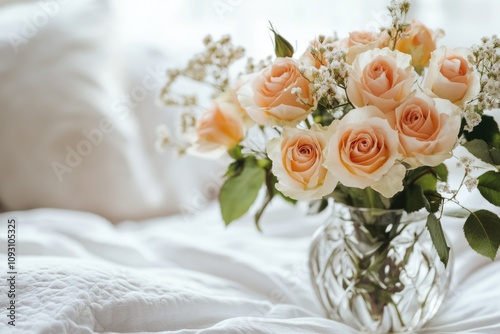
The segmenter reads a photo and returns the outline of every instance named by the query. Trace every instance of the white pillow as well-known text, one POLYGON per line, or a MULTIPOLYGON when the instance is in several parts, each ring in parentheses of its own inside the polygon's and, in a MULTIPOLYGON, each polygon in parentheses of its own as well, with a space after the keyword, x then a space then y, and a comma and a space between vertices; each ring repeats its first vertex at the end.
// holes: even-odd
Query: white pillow
POLYGON ((72 1, 47 0, 5 4, 0 9, 0 201, 4 210, 20 210, 41 207, 57 207, 95 212, 113 221, 128 219, 139 219, 176 212, 183 206, 173 188, 169 190, 167 179, 181 187, 183 180, 161 172, 144 148, 150 144, 145 141, 134 112, 126 107, 126 87, 118 84, 124 81, 122 52, 117 47, 109 1, 95 0, 72 1))
MULTIPOLYGON (((159 182, 163 189, 168 190, 169 205, 176 210, 190 215, 204 209, 208 202, 214 198, 222 184, 222 177, 229 162, 224 159, 215 161, 188 155, 179 156, 176 148, 172 145, 168 146, 161 154, 154 148, 157 137, 156 129, 160 126, 166 126, 172 142, 182 142, 180 115, 181 109, 163 106, 159 101, 160 91, 166 81, 166 69, 175 66, 180 60, 162 45, 150 42, 144 43, 125 38, 124 42, 128 77, 126 90, 131 99, 129 106, 130 111, 136 115, 144 144, 143 149, 146 153, 159 182)), ((186 81, 181 89, 185 90, 202 88, 186 81)), ((207 103, 211 103, 209 98, 207 103)))

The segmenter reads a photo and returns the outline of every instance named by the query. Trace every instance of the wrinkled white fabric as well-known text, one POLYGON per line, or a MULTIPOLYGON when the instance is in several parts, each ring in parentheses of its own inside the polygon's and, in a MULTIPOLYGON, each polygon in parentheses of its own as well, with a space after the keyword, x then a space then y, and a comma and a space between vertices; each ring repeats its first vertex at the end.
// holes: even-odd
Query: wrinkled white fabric
MULTIPOLYGON (((7 325, 6 294, 0 293, 0 333, 7 333, 224 333, 357 333, 353 329, 324 317, 309 282, 307 263, 307 253, 312 233, 325 220, 325 216, 306 217, 299 208, 292 208, 282 203, 275 203, 264 217, 262 235, 254 229, 250 216, 225 228, 215 205, 190 217, 174 216, 141 222, 123 222, 116 227, 101 217, 84 212, 46 209, 1 214, 0 253, 2 268, 6 262, 6 221, 13 218, 17 219, 18 268, 17 283, 17 319, 15 328, 7 325)), ((455 333, 459 332, 500 333, 500 259, 493 262, 469 249, 463 236, 461 219, 447 218, 443 221, 455 256, 451 288, 444 304, 422 333, 455 333)), ((6 272, 2 269, 2 283, 6 272)))

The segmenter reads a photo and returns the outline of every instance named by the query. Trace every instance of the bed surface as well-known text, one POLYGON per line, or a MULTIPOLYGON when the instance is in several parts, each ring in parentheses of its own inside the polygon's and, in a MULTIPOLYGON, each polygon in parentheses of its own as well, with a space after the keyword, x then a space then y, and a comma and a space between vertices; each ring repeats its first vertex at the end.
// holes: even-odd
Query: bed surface
MULTIPOLYGON (((324 318, 309 282, 307 263, 307 251, 312 233, 325 220, 325 216, 306 217, 300 208, 293 208, 283 203, 276 203, 263 218, 263 235, 256 231, 249 216, 225 229, 215 204, 193 216, 173 216, 140 222, 124 222, 116 226, 96 215, 76 211, 45 209, 0 214, 0 222, 15 218, 17 222, 17 317, 15 331, 6 322, 7 310, 3 306, 0 312, 0 332, 41 333, 357 333, 347 326, 324 318)), ((455 333, 459 332, 500 333, 500 260, 493 262, 476 254, 468 248, 461 229, 463 220, 447 217, 444 222, 455 256, 452 281, 449 293, 439 312, 421 333, 455 333)), ((6 263, 6 232, 1 230, 2 263, 6 263)), ((0 295, 1 306, 8 302, 6 293, 0 295)))

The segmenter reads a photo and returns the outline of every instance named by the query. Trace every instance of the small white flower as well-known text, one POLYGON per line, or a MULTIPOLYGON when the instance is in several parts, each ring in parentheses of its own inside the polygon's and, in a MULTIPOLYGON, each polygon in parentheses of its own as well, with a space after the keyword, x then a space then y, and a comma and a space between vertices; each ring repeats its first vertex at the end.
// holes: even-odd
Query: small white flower
POLYGON ((473 164, 475 160, 467 156, 462 156, 458 158, 457 167, 460 168, 464 168, 469 169, 472 164, 473 164))
POLYGON ((156 129, 157 138, 155 142, 155 148, 157 152, 161 153, 165 151, 168 146, 172 143, 172 139, 170 131, 167 126, 163 125, 159 125, 156 129))
POLYGON ((478 179, 470 176, 465 181, 464 183, 468 190, 470 192, 476 188, 478 184, 478 179))

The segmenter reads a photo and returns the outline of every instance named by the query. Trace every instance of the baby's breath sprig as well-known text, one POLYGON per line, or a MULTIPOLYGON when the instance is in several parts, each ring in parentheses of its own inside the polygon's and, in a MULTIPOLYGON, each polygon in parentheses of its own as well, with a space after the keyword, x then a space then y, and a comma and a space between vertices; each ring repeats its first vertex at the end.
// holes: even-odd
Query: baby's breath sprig
MULTIPOLYGON (((321 35, 311 43, 308 50, 315 62, 315 66, 309 65, 302 65, 299 69, 303 76, 311 83, 314 99, 318 102, 317 107, 312 115, 312 121, 327 127, 334 119, 341 118, 352 106, 347 97, 345 90, 347 85, 348 71, 348 66, 346 60, 347 55, 346 50, 338 47, 338 39, 336 35, 329 37, 321 35)), ((300 92, 294 90, 298 98, 300 98, 300 92)))
POLYGON ((222 36, 219 40, 215 40, 209 35, 204 38, 203 43, 205 47, 204 51, 193 56, 185 67, 180 69, 171 69, 167 70, 167 81, 160 94, 160 98, 166 105, 189 106, 196 104, 196 99, 188 95, 176 95, 170 91, 172 86, 181 76, 201 83, 208 84, 216 89, 215 95, 224 91, 230 85, 230 76, 229 69, 234 62, 244 57, 244 48, 238 46, 234 46, 229 35, 222 36))
MULTIPOLYGON (((183 68, 167 69, 167 81, 160 94, 160 99, 165 105, 179 107, 182 111, 180 118, 180 125, 181 133, 186 135, 195 131, 197 117, 199 116, 199 111, 205 109, 199 105, 197 95, 187 93, 179 94, 172 89, 173 85, 181 78, 187 78, 203 84, 207 84, 213 88, 213 98, 226 90, 230 84, 230 76, 229 69, 236 61, 244 57, 244 49, 238 46, 234 46, 229 35, 224 36, 218 40, 215 40, 209 35, 204 38, 203 43, 205 47, 204 51, 195 55, 189 60, 187 65, 183 68)), ((160 129, 158 133, 158 139, 156 143, 156 149, 162 150, 169 146, 174 147, 180 156, 184 154, 189 146, 189 143, 181 141, 175 141, 172 136, 163 129, 160 129)))
POLYGON ((180 107, 186 107, 186 108, 199 105, 198 104, 198 100, 196 95, 188 94, 177 95, 170 93, 172 94, 164 95, 162 97, 162 102, 166 105, 180 107))
POLYGON ((392 19, 390 27, 380 29, 387 32, 390 38, 390 43, 389 45, 392 50, 394 50, 399 39, 407 37, 405 35, 406 31, 410 25, 407 21, 406 17, 408 13, 412 3, 408 0, 392 0, 388 7, 389 13, 392 19))
POLYGON ((328 64, 328 70, 333 80, 337 86, 343 89, 347 88, 348 71, 348 67, 346 59, 347 58, 347 54, 345 49, 333 48, 325 54, 328 64))
POLYGON ((247 58, 247 62, 245 68, 245 72, 241 74, 250 74, 258 72, 267 67, 271 65, 273 61, 273 59, 271 55, 269 55, 269 56, 265 58, 260 60, 256 63, 254 58, 253 57, 249 57, 247 58))
POLYGON ((346 50, 334 46, 328 43, 324 43, 324 48, 320 47, 318 52, 321 52, 322 58, 326 62, 326 66, 322 66, 318 69, 313 70, 312 81, 315 95, 319 103, 318 111, 313 116, 317 122, 327 126, 334 119, 340 118, 352 107, 345 93, 349 73, 346 58, 346 50))
POLYGON ((325 66, 327 62, 326 56, 328 52, 329 52, 336 48, 336 44, 339 40, 336 33, 332 36, 320 35, 310 44, 308 48, 311 55, 314 59, 317 64, 325 66))
POLYGON ((465 105, 464 112, 464 117, 466 121, 465 130, 470 131, 481 122, 481 116, 485 110, 488 110, 500 108, 500 39, 495 35, 488 37, 482 37, 481 44, 472 46, 471 53, 468 58, 471 65, 475 67, 480 77, 480 92, 476 97, 465 105))
POLYGON ((173 148, 177 155, 181 156, 185 155, 189 145, 187 142, 177 139, 171 133, 169 129, 166 125, 159 125, 156 130, 156 140, 154 145, 157 152, 159 153, 163 153, 169 148, 173 148))

